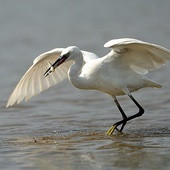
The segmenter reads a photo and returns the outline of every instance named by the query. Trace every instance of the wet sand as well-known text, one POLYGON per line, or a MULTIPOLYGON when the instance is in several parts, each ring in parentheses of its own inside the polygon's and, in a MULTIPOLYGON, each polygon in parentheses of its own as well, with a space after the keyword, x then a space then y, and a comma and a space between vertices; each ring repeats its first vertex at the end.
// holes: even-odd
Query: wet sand
POLYGON ((29 168, 30 165, 31 168, 54 169, 100 169, 109 169, 113 167, 117 169, 158 169, 162 167, 162 164, 166 169, 170 166, 169 160, 170 154, 170 145, 169 141, 170 137, 170 130, 167 125, 163 127, 152 127, 135 130, 129 130, 122 134, 109 136, 105 135, 105 132, 97 130, 95 131, 87 130, 77 131, 76 130, 65 132, 67 131, 54 131, 50 133, 42 131, 42 133, 36 132, 33 136, 33 134, 22 136, 18 138, 13 138, 4 140, 2 146, 4 145, 14 151, 12 161, 16 162, 21 165, 21 167, 29 168), (16 151, 20 152, 19 156, 14 156, 16 151), (26 166, 25 167, 25 163, 29 165, 26 166), (32 163, 27 163, 30 161, 32 163))

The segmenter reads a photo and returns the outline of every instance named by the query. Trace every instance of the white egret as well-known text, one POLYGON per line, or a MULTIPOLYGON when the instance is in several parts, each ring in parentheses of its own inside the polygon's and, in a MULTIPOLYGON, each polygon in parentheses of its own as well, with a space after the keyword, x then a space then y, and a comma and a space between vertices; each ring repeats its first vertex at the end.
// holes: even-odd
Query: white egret
POLYGON ((79 48, 72 46, 65 48, 57 48, 55 49, 40 55, 34 60, 33 64, 21 79, 10 96, 8 101, 6 107, 11 106, 15 103, 20 103, 23 99, 28 100, 33 96, 65 79, 68 73, 69 80, 76 88, 89 90, 92 89, 101 91, 111 96, 116 104, 122 116, 122 120, 115 123, 106 133, 110 135, 116 130, 121 132, 128 121, 135 118, 143 115, 144 111, 142 107, 134 98, 130 93, 145 87, 159 88, 163 86, 151 80, 144 76, 149 71, 155 70, 159 68, 168 61, 170 60, 170 50, 167 49, 158 45, 149 43, 134 39, 125 38, 108 41, 104 46, 112 49, 106 56, 100 57, 90 52, 78 50, 79 48), (138 113, 131 116, 127 117, 115 96, 128 95, 130 98, 139 109, 138 113))

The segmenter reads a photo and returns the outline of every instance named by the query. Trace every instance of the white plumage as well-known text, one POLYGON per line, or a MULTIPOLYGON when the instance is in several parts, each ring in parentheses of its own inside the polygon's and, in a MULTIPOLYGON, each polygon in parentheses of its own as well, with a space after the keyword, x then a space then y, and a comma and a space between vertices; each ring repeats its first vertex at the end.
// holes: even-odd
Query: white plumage
POLYGON ((23 99, 28 100, 33 96, 38 94, 42 91, 47 89, 68 77, 71 83, 78 88, 83 89, 95 89, 106 93, 112 96, 122 115, 123 119, 120 121, 114 124, 108 132, 109 136, 115 129, 119 131, 122 131, 127 121, 142 115, 144 111, 137 101, 132 97, 131 92, 135 91, 141 88, 148 87, 154 87, 158 88, 162 86, 144 76, 149 72, 157 69, 170 60, 170 52, 169 50, 158 45, 149 43, 134 39, 126 38, 122 39, 116 39, 108 42, 103 46, 106 47, 111 48, 111 52, 101 58, 90 52, 80 50, 76 47, 72 46, 65 48, 58 48, 42 54, 35 59, 32 66, 28 70, 17 85, 8 100, 6 107, 11 106, 16 103, 20 103, 23 99), (139 109, 138 113, 129 117, 127 117, 117 100, 116 96, 127 94, 129 96, 139 109), (118 130, 118 125, 122 125, 122 127, 118 130))

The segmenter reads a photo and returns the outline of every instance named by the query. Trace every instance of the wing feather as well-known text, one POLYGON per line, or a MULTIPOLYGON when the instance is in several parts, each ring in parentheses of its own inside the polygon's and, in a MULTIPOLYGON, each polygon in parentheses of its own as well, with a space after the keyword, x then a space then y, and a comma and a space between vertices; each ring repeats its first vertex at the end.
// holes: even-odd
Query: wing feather
POLYGON ((159 68, 163 65, 168 61, 170 61, 170 50, 167 49, 158 45, 149 43, 134 39, 126 38, 122 38, 124 39, 118 39, 112 40, 108 42, 103 46, 106 47, 112 48, 112 52, 111 53, 112 57, 115 57, 115 53, 117 53, 116 57, 121 57, 121 62, 122 62, 128 66, 136 72, 140 74, 147 74, 149 70, 150 71, 155 70, 159 68))
POLYGON ((31 97, 36 95, 52 86, 53 86, 58 83, 65 79, 67 77, 67 73, 69 68, 72 63, 71 61, 64 63, 55 70, 55 72, 54 72, 47 77, 45 79, 43 76, 44 72, 49 68, 49 63, 54 63, 60 55, 64 48, 57 48, 55 49, 40 55, 33 61, 33 64, 24 75, 18 83, 10 96, 7 103, 6 107, 12 106, 12 105, 16 103, 20 103, 23 100, 28 101, 31 97))

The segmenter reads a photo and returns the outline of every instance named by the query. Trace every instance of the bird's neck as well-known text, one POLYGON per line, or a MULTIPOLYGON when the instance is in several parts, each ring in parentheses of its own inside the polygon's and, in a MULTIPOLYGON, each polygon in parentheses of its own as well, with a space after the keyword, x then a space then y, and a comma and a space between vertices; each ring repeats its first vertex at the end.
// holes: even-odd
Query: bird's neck
POLYGON ((72 84, 76 87, 79 88, 83 88, 84 84, 84 78, 80 76, 82 69, 82 68, 84 64, 83 54, 81 53, 80 55, 76 57, 72 65, 69 70, 69 79, 72 84))

